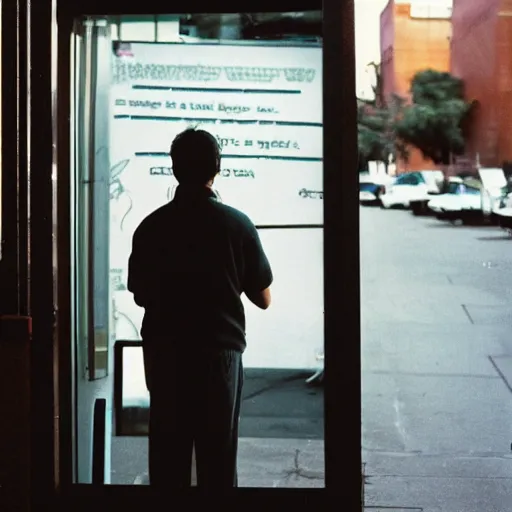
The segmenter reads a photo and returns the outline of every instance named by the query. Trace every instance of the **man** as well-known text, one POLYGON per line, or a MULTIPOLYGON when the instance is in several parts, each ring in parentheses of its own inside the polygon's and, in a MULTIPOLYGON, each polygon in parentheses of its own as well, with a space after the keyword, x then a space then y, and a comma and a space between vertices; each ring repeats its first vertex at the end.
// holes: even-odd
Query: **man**
POLYGON ((236 466, 239 417, 243 379, 242 354, 246 346, 244 309, 241 297, 243 292, 258 308, 267 309, 271 303, 270 286, 274 278, 256 228, 245 214, 220 202, 211 188, 220 168, 220 149, 215 138, 204 130, 188 129, 174 139, 170 151, 174 174, 179 184, 173 200, 148 216, 135 231, 129 264, 128 289, 133 293, 135 302, 145 310, 141 333, 143 344, 146 380, 150 394, 149 471, 151 485, 173 490, 190 487, 192 450, 195 446, 198 487, 209 490, 226 490, 237 486, 236 466))

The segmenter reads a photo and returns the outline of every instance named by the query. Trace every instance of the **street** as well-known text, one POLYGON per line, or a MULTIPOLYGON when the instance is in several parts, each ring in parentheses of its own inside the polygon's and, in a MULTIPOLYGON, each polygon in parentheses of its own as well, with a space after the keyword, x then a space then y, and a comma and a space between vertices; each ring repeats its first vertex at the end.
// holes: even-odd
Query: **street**
POLYGON ((512 510, 512 346, 511 327, 512 271, 511 266, 512 240, 499 228, 454 226, 431 218, 415 218, 407 211, 362 207, 361 214, 363 425, 363 460, 366 464, 366 506, 434 512, 504 512, 512 510))

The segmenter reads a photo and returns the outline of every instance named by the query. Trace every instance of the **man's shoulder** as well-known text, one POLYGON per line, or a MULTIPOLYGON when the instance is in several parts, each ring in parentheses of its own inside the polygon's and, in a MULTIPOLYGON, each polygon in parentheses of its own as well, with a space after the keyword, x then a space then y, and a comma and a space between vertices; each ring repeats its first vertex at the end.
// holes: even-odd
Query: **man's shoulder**
MULTIPOLYGON (((247 214, 238 209, 218 201, 211 202, 211 206, 222 215, 219 217, 229 226, 242 234, 251 233, 256 229, 252 221, 247 214)), ((140 223, 135 232, 134 236, 143 237, 150 235, 156 231, 160 231, 162 224, 167 224, 174 214, 179 213, 174 207, 173 201, 171 201, 153 211, 140 223)))
POLYGON ((247 214, 238 209, 223 203, 217 201, 216 208, 223 213, 223 215, 229 223, 244 231, 250 231, 254 229, 254 224, 247 214))
POLYGON ((138 226, 135 231, 135 235, 141 235, 152 232, 154 229, 158 229, 161 222, 165 222, 165 220, 169 212, 172 202, 170 202, 163 205, 152 212, 146 216, 138 226))

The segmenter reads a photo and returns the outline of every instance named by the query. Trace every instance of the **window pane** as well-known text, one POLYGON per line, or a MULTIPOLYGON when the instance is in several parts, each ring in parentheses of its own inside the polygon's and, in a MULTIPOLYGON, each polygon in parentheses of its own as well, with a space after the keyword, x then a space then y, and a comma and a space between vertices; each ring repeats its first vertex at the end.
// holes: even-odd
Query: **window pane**
POLYGON ((154 16, 141 16, 135 17, 128 16, 122 17, 122 21, 119 25, 119 31, 118 38, 127 41, 150 41, 152 42, 156 40, 155 33, 156 26, 154 16))
POLYGON ((160 42, 175 42, 180 40, 180 16, 158 16, 156 21, 157 41, 160 42))
MULTIPOLYGON (((121 172, 115 174, 116 184, 123 192, 112 201, 111 264, 126 284, 126 259, 134 230, 146 215, 172 198, 177 184, 168 152, 173 137, 186 128, 196 124, 214 134, 222 147, 222 169, 214 184, 223 202, 245 212, 261 230, 261 239, 277 277, 272 287, 274 302, 269 311, 260 312, 245 298, 248 348, 244 354, 247 388, 252 394, 244 394, 240 432, 241 462, 249 449, 258 457, 266 457, 273 445, 293 457, 298 446, 305 456, 322 458, 321 425, 321 393, 314 391, 316 399, 311 401, 306 381, 322 363, 317 358, 323 352, 323 323, 322 230, 317 228, 299 229, 303 225, 322 225, 322 176, 320 48, 295 48, 287 46, 181 45, 156 45, 132 44, 129 52, 134 56, 117 58, 112 100, 115 104, 112 125, 111 153, 113 162, 128 162, 121 172), (171 58, 180 63, 199 63, 211 66, 207 72, 208 82, 178 74, 171 58), (295 69, 300 67, 305 75, 294 77, 290 68, 282 77, 272 76, 272 70, 286 63, 295 69), (133 75, 134 64, 153 65, 162 73, 153 75, 133 75), (297 404, 289 410, 283 401, 287 396, 297 404), (172 93, 161 86, 176 81, 172 93), (297 278, 305 275, 316 276, 306 283, 297 278), (298 96, 307 109, 298 109, 298 96), (268 385, 276 388, 274 392, 263 392, 268 385), (290 259, 297 252, 301 258, 290 259)), ((242 462, 240 480, 250 485, 321 485, 321 467, 316 468, 318 478, 293 484, 285 478, 251 474, 252 470, 242 462)), ((115 293, 114 302, 117 312, 140 328, 143 312, 134 304, 131 293, 126 290, 115 293)), ((135 378, 136 367, 124 367, 125 380, 135 378)), ((136 396, 144 396, 144 380, 139 379, 141 386, 136 396)), ((140 471, 145 472, 146 456, 142 453, 140 471)))
MULTIPOLYGON (((106 376, 93 382, 78 380, 79 438, 86 440, 90 428, 80 420, 90 414, 90 401, 103 392, 107 397, 114 383, 119 385, 113 410, 116 416, 109 471, 111 483, 148 483, 148 415, 149 399, 140 340, 144 309, 136 304, 127 284, 128 262, 135 230, 146 216, 175 198, 178 182, 168 150, 176 135, 192 125, 211 132, 221 148, 221 165, 213 186, 218 201, 244 212, 254 223, 273 270, 272 303, 268 311, 259 310, 242 294, 247 345, 244 355, 245 376, 239 431, 239 485, 253 487, 324 487, 323 394, 324 305, 323 300, 323 142, 321 12, 297 15, 253 14, 158 16, 155 20, 120 17, 118 30, 111 31, 112 51, 99 53, 95 60, 104 72, 93 74, 87 52, 98 45, 86 44, 77 59, 78 77, 83 64, 86 77, 99 83, 75 98, 78 123, 84 123, 77 136, 92 137, 77 148, 77 203, 81 248, 89 248, 77 257, 78 281, 86 283, 79 298, 83 333, 77 342, 85 346, 91 313, 89 295, 94 292, 94 317, 110 308, 109 339, 117 348, 106 376), (90 243, 101 236, 106 226, 91 221, 105 210, 104 191, 108 190, 110 244, 90 243), (101 266, 107 257, 111 290, 90 286, 87 275, 100 284, 101 266), (110 87, 103 86, 105 62, 111 63, 110 87), (93 158, 93 165, 86 165, 81 159, 93 158), (91 101, 91 94, 102 95, 97 102, 91 101), (108 159, 108 179, 102 176, 108 159), (103 178, 91 179, 91 169, 103 178), (104 103, 108 89, 110 110, 104 103), (89 106, 97 111, 89 117, 89 106)), ((80 482, 87 481, 88 442, 79 440, 80 482)), ((80 369, 86 377, 91 368, 84 364, 80 369)), ((87 347, 78 347, 80 360, 87 347)), ((182 361, 186 369, 191 361, 182 361)))

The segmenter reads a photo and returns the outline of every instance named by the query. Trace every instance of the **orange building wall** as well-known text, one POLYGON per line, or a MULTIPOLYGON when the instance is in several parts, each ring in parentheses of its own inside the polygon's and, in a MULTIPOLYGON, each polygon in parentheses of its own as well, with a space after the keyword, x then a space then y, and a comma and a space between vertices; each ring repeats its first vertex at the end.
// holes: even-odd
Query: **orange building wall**
POLYGON ((506 161, 512 162, 512 0, 454 0, 453 17, 452 62, 452 73, 464 80, 467 100, 478 100, 478 104, 467 150, 467 157, 474 161, 478 153, 482 166, 499 167, 506 161))
MULTIPOLYGON (((384 96, 389 97, 394 93, 410 99, 410 88, 411 80, 417 72, 427 69, 450 71, 450 51, 451 21, 447 19, 419 19, 411 18, 411 9, 410 4, 402 4, 391 0, 381 15, 381 62, 384 91, 384 96)), ((397 161, 397 173, 408 171, 434 169, 439 168, 431 161, 425 160, 419 151, 411 148, 409 163, 397 161)))

